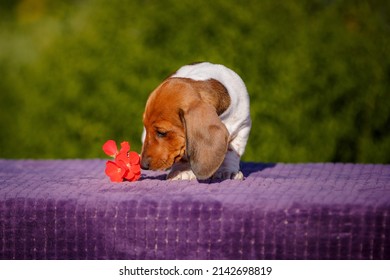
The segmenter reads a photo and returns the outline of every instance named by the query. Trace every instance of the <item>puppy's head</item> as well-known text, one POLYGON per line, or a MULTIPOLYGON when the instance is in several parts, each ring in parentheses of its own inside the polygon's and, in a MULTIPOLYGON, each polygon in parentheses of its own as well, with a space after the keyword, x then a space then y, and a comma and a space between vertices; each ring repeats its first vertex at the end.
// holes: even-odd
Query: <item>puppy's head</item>
POLYGON ((141 165, 144 169, 159 170, 164 170, 169 168, 184 157, 189 161, 192 169, 198 179, 205 179, 212 176, 221 164, 226 154, 228 143, 228 132, 225 126, 220 120, 217 113, 216 107, 202 99, 202 93, 196 85, 186 79, 174 78, 170 78, 161 84, 150 96, 147 102, 143 118, 144 125, 146 133, 142 149, 141 160, 141 165))

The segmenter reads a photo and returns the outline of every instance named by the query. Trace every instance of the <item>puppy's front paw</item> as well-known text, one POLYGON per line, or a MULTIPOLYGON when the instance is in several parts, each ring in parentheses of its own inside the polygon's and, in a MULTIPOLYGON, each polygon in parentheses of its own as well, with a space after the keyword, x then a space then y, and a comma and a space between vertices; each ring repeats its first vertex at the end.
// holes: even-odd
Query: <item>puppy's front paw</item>
POLYGON ((242 180, 244 179, 243 173, 240 171, 235 172, 231 171, 225 171, 221 170, 221 171, 218 170, 212 177, 212 179, 216 179, 221 180, 219 179, 225 180, 227 179, 242 180))
POLYGON ((167 175, 167 179, 170 180, 192 180, 196 179, 196 177, 192 170, 181 171, 179 170, 173 170, 167 175))

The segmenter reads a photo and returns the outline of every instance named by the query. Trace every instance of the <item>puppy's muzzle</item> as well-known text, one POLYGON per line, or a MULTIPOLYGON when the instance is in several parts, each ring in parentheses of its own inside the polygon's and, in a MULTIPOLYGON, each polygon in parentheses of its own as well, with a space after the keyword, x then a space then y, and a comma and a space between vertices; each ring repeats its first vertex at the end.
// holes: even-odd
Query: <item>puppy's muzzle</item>
POLYGON ((142 157, 141 160, 140 164, 142 169, 145 170, 149 170, 150 160, 148 158, 142 157))

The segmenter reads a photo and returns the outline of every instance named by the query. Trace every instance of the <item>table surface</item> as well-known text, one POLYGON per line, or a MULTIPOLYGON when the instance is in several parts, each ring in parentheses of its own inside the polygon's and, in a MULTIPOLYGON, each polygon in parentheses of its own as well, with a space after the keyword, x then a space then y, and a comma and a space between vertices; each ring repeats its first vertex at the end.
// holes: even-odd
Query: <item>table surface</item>
POLYGON ((205 181, 166 181, 164 172, 142 171, 142 178, 136 182, 112 183, 104 173, 106 160, 99 159, 83 160, 4 160, 0 161, 0 244, 1 258, 32 259, 205 259, 323 259, 377 259, 390 258, 390 165, 325 163, 286 164, 242 163, 245 180, 205 181))
POLYGON ((322 204, 326 203, 339 204, 363 204, 388 205, 390 201, 390 165, 370 164, 315 163, 297 164, 284 164, 242 163, 242 170, 245 177, 244 181, 227 180, 223 181, 166 181, 164 172, 142 171, 142 175, 139 181, 133 182, 112 183, 104 173, 106 160, 97 159, 87 160, 0 160, 0 197, 10 197, 20 195, 34 198, 55 196, 60 192, 65 197, 79 197, 80 193, 87 195, 88 193, 99 194, 103 197, 117 199, 124 199, 123 194, 142 195, 154 194, 184 196, 188 193, 197 195, 218 196, 218 194, 229 194, 233 197, 245 197, 245 200, 268 201, 275 200, 275 204, 267 205, 271 207, 283 207, 297 201, 322 204))

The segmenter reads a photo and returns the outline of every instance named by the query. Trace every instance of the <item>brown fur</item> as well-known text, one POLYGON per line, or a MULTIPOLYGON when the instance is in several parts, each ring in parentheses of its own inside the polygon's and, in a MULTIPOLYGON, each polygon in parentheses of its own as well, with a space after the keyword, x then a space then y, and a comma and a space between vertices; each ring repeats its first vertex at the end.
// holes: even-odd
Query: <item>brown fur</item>
POLYGON ((196 81, 186 78, 168 78, 155 90, 151 94, 147 102, 144 114, 144 126, 146 130, 146 135, 142 151, 141 160, 142 167, 154 170, 167 169, 180 160, 189 160, 193 171, 198 178, 206 178, 211 176, 222 162, 227 149, 228 141, 228 131, 218 116, 224 112, 230 105, 230 98, 224 86, 216 80, 196 81))

